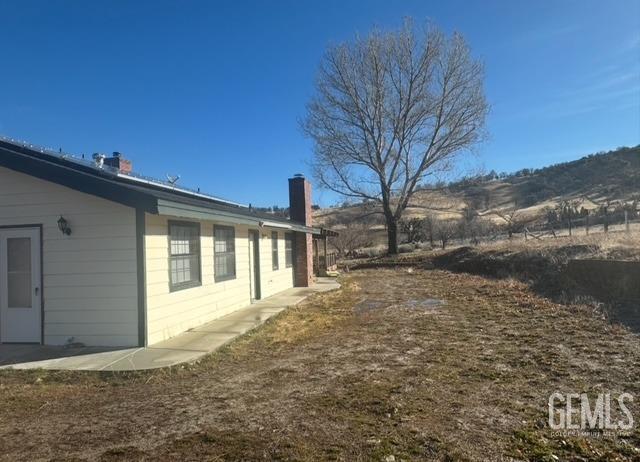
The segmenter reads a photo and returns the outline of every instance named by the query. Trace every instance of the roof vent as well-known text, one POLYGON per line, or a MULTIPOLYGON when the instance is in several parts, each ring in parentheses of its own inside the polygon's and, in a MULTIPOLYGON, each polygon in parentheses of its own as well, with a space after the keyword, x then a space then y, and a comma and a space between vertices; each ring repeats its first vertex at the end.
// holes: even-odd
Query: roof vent
POLYGON ((102 169, 104 165, 104 161, 106 157, 104 154, 98 153, 94 153, 92 157, 95 163, 95 167, 102 169))

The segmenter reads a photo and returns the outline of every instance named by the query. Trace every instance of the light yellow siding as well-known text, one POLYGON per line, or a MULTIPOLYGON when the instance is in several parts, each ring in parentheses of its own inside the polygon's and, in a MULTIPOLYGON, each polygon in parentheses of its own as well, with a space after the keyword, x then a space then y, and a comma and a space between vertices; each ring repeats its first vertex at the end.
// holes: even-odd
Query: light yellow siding
MULTIPOLYGON (((249 226, 235 226, 236 278, 231 280, 214 282, 214 257, 213 222, 200 222, 201 274, 201 286, 170 292, 168 261, 168 222, 172 217, 147 215, 145 245, 147 297, 147 327, 148 343, 152 344, 167 339, 187 330, 222 316, 250 304, 250 283, 248 235, 249 226)), ((284 234, 279 230, 279 246, 280 270, 272 271, 271 247, 271 228, 260 229, 261 282, 263 298, 293 286, 292 268, 285 268, 284 259, 284 234)))
MULTIPOLYGON (((63 344, 71 340, 94 346, 134 346, 138 344, 138 315, 136 257, 136 222, 135 209, 0 167, 0 226, 43 225, 43 287, 45 344, 63 344), (72 236, 65 236, 58 230, 57 221, 62 214, 72 229, 72 236)), ((248 241, 248 226, 235 225, 236 253, 236 279, 215 283, 214 278, 213 222, 201 222, 201 286, 173 292, 169 290, 168 254, 168 217, 146 214, 145 252, 147 327, 147 342, 151 344, 166 339, 250 304, 250 263, 248 241)), ((284 230, 278 229, 279 270, 272 270, 271 228, 260 228, 250 227, 259 231, 261 295, 265 298, 293 286, 292 268, 286 268, 284 230)))
POLYGON ((264 228, 261 232, 260 250, 261 260, 261 280, 262 298, 268 297, 293 286, 293 277, 292 268, 285 268, 285 249, 284 232, 281 230, 277 230, 278 234, 278 249, 279 269, 274 272, 272 262, 272 249, 271 234, 275 229, 264 228))
POLYGON ((125 206, 4 168, 0 166, 0 226, 7 226, 31 224, 43 226, 43 274, 44 324, 45 344, 65 344, 70 338, 87 345, 110 346, 134 346, 138 344, 135 209, 125 206), (64 237, 57 227, 57 220, 62 215, 68 221, 73 233, 64 237))

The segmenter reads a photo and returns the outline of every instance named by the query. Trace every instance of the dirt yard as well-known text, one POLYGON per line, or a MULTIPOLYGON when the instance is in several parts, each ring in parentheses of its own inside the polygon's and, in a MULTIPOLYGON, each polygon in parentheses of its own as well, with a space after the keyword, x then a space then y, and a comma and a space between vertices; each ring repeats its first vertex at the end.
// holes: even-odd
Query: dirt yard
POLYGON ((621 327, 611 326, 586 307, 557 305, 536 296, 522 283, 440 271, 405 268, 355 271, 344 277, 342 291, 317 295, 300 306, 287 310, 261 328, 193 366, 127 375, 6 371, 0 373, 0 460, 28 460, 367 460, 640 460, 640 338, 621 327), (554 436, 547 423, 547 398, 553 392, 629 392, 636 397, 630 408, 637 420, 630 435, 575 437, 554 436), (430 299, 445 300, 444 306, 430 299))

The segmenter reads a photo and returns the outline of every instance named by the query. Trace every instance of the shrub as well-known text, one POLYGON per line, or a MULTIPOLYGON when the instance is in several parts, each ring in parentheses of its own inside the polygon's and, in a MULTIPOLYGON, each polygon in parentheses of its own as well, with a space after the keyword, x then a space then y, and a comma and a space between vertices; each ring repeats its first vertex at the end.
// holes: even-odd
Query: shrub
POLYGON ((408 243, 410 244, 400 244, 398 247, 399 253, 407 253, 412 252, 415 248, 415 246, 416 245, 408 243))
POLYGON ((364 248, 360 249, 356 252, 358 257, 365 257, 369 258, 381 256, 385 254, 386 253, 385 249, 378 247, 372 247, 368 248, 364 248))

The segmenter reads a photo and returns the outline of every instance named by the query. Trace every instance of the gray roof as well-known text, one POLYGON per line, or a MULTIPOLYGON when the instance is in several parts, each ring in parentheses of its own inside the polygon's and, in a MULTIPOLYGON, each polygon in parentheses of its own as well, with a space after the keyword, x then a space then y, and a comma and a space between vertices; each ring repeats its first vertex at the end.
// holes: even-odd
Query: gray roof
POLYGON ((164 214, 196 219, 229 221, 230 222, 280 227, 302 232, 321 233, 320 228, 311 228, 284 218, 265 213, 231 201, 173 185, 136 174, 124 174, 106 166, 99 168, 91 162, 75 157, 25 143, 0 137, 0 166, 24 173, 38 178, 60 184, 67 187, 139 209, 152 214, 164 214))

